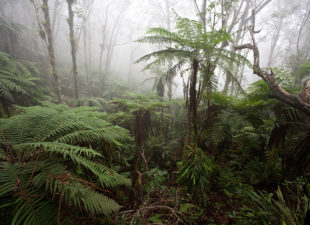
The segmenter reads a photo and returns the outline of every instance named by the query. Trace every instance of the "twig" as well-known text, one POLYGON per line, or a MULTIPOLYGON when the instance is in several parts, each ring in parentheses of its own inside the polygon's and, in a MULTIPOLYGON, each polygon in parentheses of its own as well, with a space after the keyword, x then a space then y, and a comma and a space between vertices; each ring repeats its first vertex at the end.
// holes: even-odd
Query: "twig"
POLYGON ((40 155, 40 154, 39 152, 36 158, 36 161, 32 171, 31 176, 30 176, 28 181, 25 187, 26 190, 29 185, 33 177, 35 171, 38 164, 39 159, 40 155))
POLYGON ((309 115, 310 115, 310 101, 303 97, 304 93, 308 93, 307 89, 310 85, 309 81, 309 85, 305 85, 301 91, 298 96, 293 95, 284 89, 278 82, 275 76, 272 71, 269 73, 260 68, 260 61, 259 52, 255 38, 255 9, 253 9, 251 19, 252 23, 249 28, 249 32, 252 40, 252 44, 245 44, 237 46, 233 43, 233 47, 235 50, 250 49, 253 51, 254 60, 253 65, 253 73, 261 78, 267 83, 271 90, 273 94, 272 96, 289 105, 295 108, 300 110, 309 115))
POLYGON ((177 220, 175 224, 179 224, 180 223, 185 224, 181 218, 179 217, 177 213, 173 208, 166 206, 152 205, 154 206, 146 206, 139 208, 133 216, 130 222, 130 224, 133 224, 134 220, 139 214, 145 212, 143 211, 155 210, 162 209, 170 211, 173 217, 175 217, 177 220))
POLYGON ((140 154, 142 158, 144 161, 146 167, 146 171, 149 171, 148 164, 148 163, 145 157, 144 151, 140 152, 140 154))
POLYGON ((61 209, 61 191, 59 194, 59 200, 58 204, 59 204, 58 210, 57 225, 61 225, 60 219, 61 209))

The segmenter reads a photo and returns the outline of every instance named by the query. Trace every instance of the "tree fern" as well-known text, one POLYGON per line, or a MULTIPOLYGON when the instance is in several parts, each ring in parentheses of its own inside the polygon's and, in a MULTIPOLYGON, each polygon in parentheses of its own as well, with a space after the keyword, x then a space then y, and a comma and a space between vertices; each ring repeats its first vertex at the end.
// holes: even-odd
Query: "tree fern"
POLYGON ((25 105, 32 101, 39 98, 43 93, 40 88, 37 87, 36 84, 39 79, 33 76, 39 76, 39 72, 34 64, 28 61, 15 59, 6 53, 0 51, 0 94, 1 106, 6 109, 8 115, 9 113, 8 108, 13 104, 18 104, 25 105))
POLYGON ((18 46, 18 41, 20 37, 24 27, 21 25, 17 23, 0 16, 0 37, 1 41, 0 46, 0 51, 5 51, 9 53, 10 54, 14 53, 15 47, 18 46))
MULTIPOLYGON (((47 217, 52 225, 60 218, 64 224, 63 216, 69 212, 76 214, 70 208, 76 208, 94 215, 99 214, 107 215, 118 210, 120 206, 113 200, 105 196, 106 192, 105 188, 113 188, 120 185, 129 185, 130 181, 102 164, 103 155, 91 148, 103 143, 108 143, 116 149, 125 147, 121 144, 132 140, 125 129, 113 125, 102 119, 102 115, 93 109, 83 107, 74 109, 63 106, 51 106, 47 107, 30 107, 24 110, 25 112, 7 119, 0 119, 0 155, 2 160, 0 164, 0 198, 4 199, 7 195, 16 201, 9 204, 4 202, 0 207, 14 207, 11 218, 10 224, 42 224, 47 217), (57 213, 60 207, 62 213, 57 213)), ((71 216, 69 220, 75 220, 71 216)))
POLYGON ((244 125, 243 118, 243 117, 235 113, 235 114, 227 110, 228 111, 222 111, 216 118, 213 125, 210 130, 207 139, 207 141, 216 146, 222 142, 231 140, 232 139, 234 135, 238 135, 241 127, 244 125))

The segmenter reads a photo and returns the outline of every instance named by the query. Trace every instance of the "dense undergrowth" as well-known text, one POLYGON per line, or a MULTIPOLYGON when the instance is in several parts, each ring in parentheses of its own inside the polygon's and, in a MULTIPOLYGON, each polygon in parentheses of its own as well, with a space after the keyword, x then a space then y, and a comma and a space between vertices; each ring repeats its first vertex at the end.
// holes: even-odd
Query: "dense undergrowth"
MULTIPOLYGON (((65 95, 63 104, 55 105, 47 80, 42 77, 36 64, 0 52, 0 198, 0 224, 125 224, 209 224, 258 224, 272 224, 293 225, 302 224, 310 201, 309 164, 310 131, 309 116, 270 97, 271 91, 263 81, 254 82, 242 96, 228 96, 218 91, 211 77, 197 96, 197 117, 193 116, 190 96, 186 99, 168 99, 155 95, 132 93, 129 87, 125 87, 110 80, 105 87, 105 92, 101 93, 94 76, 92 97, 84 95, 78 100, 72 100, 70 94, 65 95)), ((178 38, 163 30, 155 30, 151 32, 163 33, 176 41, 185 40, 190 47, 199 53, 197 43, 188 42, 184 28, 178 38)), ((279 80, 287 90, 294 94, 296 87, 283 71, 279 69, 279 80)), ((219 33, 202 33, 200 23, 181 20, 184 24, 193 23, 198 34, 204 40, 219 33)), ((213 45, 229 39, 221 30, 220 35, 213 45)), ((196 75, 205 73, 204 61, 196 75)), ((235 55, 225 52, 231 64, 235 55)), ((179 59, 193 60, 184 53, 179 59)), ((210 54, 217 58, 215 47, 210 54)), ((203 47, 210 48, 209 42, 203 47)))
MULTIPOLYGON (((1 217, 6 224, 40 224, 47 219, 54 225, 59 219, 62 224, 70 224, 74 221, 81 221, 86 224, 282 224, 301 224, 309 205, 309 187, 307 177, 309 138, 310 131, 306 116, 276 100, 265 99, 268 91, 260 81, 251 86, 249 95, 245 98, 228 97, 220 93, 215 93, 211 96, 212 106, 210 114, 213 118, 211 122, 201 116, 199 126, 200 136, 196 147, 183 146, 186 133, 186 117, 183 100, 168 101, 154 96, 145 96, 129 93, 110 99, 98 98, 81 100, 78 104, 87 106, 70 108, 63 105, 43 104, 39 106, 10 108, 12 116, 0 120, 0 144, 1 167, 0 173, 1 217)), ((201 107, 198 115, 205 115, 205 108, 201 107)))

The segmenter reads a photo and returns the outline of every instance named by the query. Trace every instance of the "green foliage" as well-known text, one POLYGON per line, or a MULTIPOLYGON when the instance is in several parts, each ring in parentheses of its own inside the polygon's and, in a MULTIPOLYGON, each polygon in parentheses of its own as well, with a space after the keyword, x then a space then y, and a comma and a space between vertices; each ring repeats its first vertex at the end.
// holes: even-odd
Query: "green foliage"
POLYGON ((185 203, 180 205, 179 213, 187 218, 191 220, 195 220, 201 217, 203 210, 199 207, 198 206, 191 203, 185 203))
POLYGON ((138 42, 156 44, 160 45, 160 50, 153 52, 142 57, 135 62, 138 63, 151 60, 152 58, 156 58, 144 68, 146 69, 150 69, 156 66, 164 65, 169 62, 173 62, 171 68, 169 68, 166 78, 170 80, 181 70, 187 71, 191 69, 192 63, 195 59, 197 61, 201 69, 201 75, 204 80, 203 85, 203 90, 207 83, 212 80, 211 78, 215 74, 209 74, 206 65, 217 67, 218 66, 225 70, 231 70, 231 65, 245 63, 251 66, 248 60, 240 55, 219 47, 220 44, 231 39, 230 38, 229 34, 222 30, 215 30, 208 32, 203 29, 203 26, 200 22, 177 16, 176 21, 176 32, 171 32, 163 28, 150 28, 148 31, 146 36, 138 40, 138 42))
POLYGON ((140 110, 152 110, 156 111, 161 109, 165 107, 167 104, 159 99, 158 96, 152 95, 144 95, 140 94, 128 93, 128 95, 124 98, 115 98, 109 103, 111 103, 119 107, 121 110, 133 113, 140 110))
POLYGON ((306 63, 302 63, 299 67, 298 71, 296 73, 296 79, 300 81, 303 81, 303 79, 308 78, 308 77, 310 73, 310 62, 304 62, 306 63))
POLYGON ((10 54, 12 54, 17 46, 18 45, 18 41, 21 35, 23 30, 23 26, 17 23, 7 19, 4 17, 0 16, 0 37, 1 41, 0 46, 0 51, 4 51, 10 54))
POLYGON ((228 141, 234 136, 239 134, 240 128, 244 126, 244 122, 243 117, 237 114, 238 113, 232 114, 231 112, 223 110, 216 118, 214 123, 210 131, 207 141, 211 143, 216 146, 220 144, 221 142, 228 141))
POLYGON ((167 171, 162 171, 156 168, 153 168, 145 173, 149 181, 146 186, 147 190, 151 191, 158 190, 163 184, 166 180, 167 171))
POLYGON ((277 81, 285 88, 291 89, 294 88, 295 79, 291 72, 282 68, 276 68, 278 67, 272 69, 272 70, 276 75, 277 73, 277 81))
POLYGON ((211 185, 214 180, 214 176, 217 166, 211 157, 207 156, 201 149, 197 148, 193 148, 189 146, 185 152, 182 161, 180 161, 180 165, 178 171, 178 182, 186 186, 187 186, 189 192, 196 198, 202 196, 210 191, 211 185))
POLYGON ((232 106, 232 103, 235 103, 236 100, 233 97, 225 95, 219 92, 212 92, 211 96, 211 100, 212 104, 218 106, 222 107, 226 107, 228 108, 232 106))
POLYGON ((245 201, 245 205, 243 206, 238 214, 234 213, 231 216, 239 220, 236 224, 240 225, 245 224, 279 224, 296 225, 303 224, 304 216, 308 208, 308 204, 309 200, 307 196, 302 193, 302 187, 304 184, 304 180, 298 178, 296 181, 290 182, 285 182, 282 188, 278 187, 274 194, 272 193, 260 192, 256 192, 250 189, 246 191, 241 193, 245 201))
POLYGON ((33 76, 38 76, 39 72, 35 64, 24 60, 16 60, 6 53, 0 51, 0 98, 2 107, 8 107, 14 103, 17 104, 26 105, 35 101, 39 96, 43 94, 42 89, 36 87, 37 82, 39 79, 33 76))
POLYGON ((60 105, 45 107, 30 107, 25 109, 23 113, 10 118, 0 120, 0 156, 4 161, 0 161, 0 198, 5 199, 10 196, 10 201, 1 203, 0 208, 10 207, 11 220, 6 223, 19 224, 40 224, 49 222, 54 225, 57 219, 62 219, 67 213, 71 213, 69 220, 74 221, 77 214, 73 207, 92 214, 110 214, 118 210, 120 206, 110 198, 106 197, 104 188, 113 188, 120 185, 129 185, 130 181, 102 164, 104 156, 91 148, 107 142, 116 149, 124 146, 120 143, 132 140, 126 130, 117 126, 112 125, 101 118, 101 114, 89 108, 79 108, 71 109, 60 105), (56 213, 58 208, 62 208, 61 214, 56 213))
POLYGON ((105 107, 106 105, 106 100, 102 98, 94 97, 82 97, 84 98, 79 98, 79 99, 74 101, 73 105, 75 106, 79 106, 94 107, 105 107))
MULTIPOLYGON (((310 140, 309 117, 298 111, 270 97, 272 93, 268 85, 262 80, 252 83, 242 96, 234 97, 224 95, 216 91, 218 79, 215 75, 219 69, 227 72, 233 82, 241 88, 239 81, 233 74, 234 66, 244 64, 252 67, 247 59, 222 47, 231 39, 228 33, 215 27, 206 30, 200 22, 176 16, 176 29, 172 32, 162 28, 152 28, 137 42, 159 44, 159 49, 140 58, 137 62, 150 61, 146 68, 157 76, 149 78, 155 80, 153 89, 157 88, 158 96, 164 96, 164 84, 172 84, 173 78, 179 73, 183 78, 185 95, 191 94, 186 83, 191 84, 193 73, 193 62, 197 63, 197 80, 193 87, 198 106, 197 141, 190 147, 183 145, 187 140, 186 132, 192 128, 186 110, 189 102, 177 99, 169 101, 155 95, 129 93, 127 87, 108 74, 104 74, 104 83, 97 74, 81 75, 79 81, 81 96, 79 100, 70 100, 73 90, 69 68, 61 72, 62 90, 68 105, 78 107, 73 109, 62 105, 24 108, 17 107, 16 115, 7 119, 0 119, 0 215, 5 224, 149 224, 284 224, 289 225, 302 224, 305 213, 309 206, 309 185, 306 178, 295 179, 297 175, 305 177, 309 174, 310 152, 310 140), (110 215, 120 209, 124 205, 124 210, 110 219, 110 215), (130 174, 134 187, 127 189, 131 182, 125 177, 130 174)), ((12 44, 16 44, 21 30, 17 25, 0 18, 0 51, 0 78, 1 118, 5 110, 9 116, 13 105, 31 105, 44 93, 38 86, 40 72, 34 63, 17 58, 12 44)), ((309 73, 309 62, 300 66, 295 79, 290 72, 280 68, 271 69, 277 76, 277 80, 288 92, 295 94, 300 90, 300 83, 309 73)), ((234 1, 214 1, 207 2, 207 15, 211 16, 222 7, 224 13, 230 11, 234 1)))

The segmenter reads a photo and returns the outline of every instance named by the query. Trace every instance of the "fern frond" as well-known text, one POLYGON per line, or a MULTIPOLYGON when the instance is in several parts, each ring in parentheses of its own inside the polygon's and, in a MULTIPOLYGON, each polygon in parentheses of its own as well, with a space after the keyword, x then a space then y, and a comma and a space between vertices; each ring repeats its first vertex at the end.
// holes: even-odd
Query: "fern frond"
POLYGON ((157 57, 165 58, 167 60, 173 60, 174 58, 178 58, 178 57, 182 58, 186 57, 191 56, 191 53, 188 51, 179 49, 169 48, 167 49, 161 50, 153 52, 142 57, 138 59, 135 63, 139 63, 145 61, 147 61, 154 57, 156 58, 157 57))
POLYGON ((179 35, 173 32, 171 32, 163 28, 150 28, 149 30, 148 28, 147 34, 149 34, 149 36, 146 36, 136 41, 142 43, 163 44, 173 44, 171 43, 177 44, 182 46, 186 46, 183 39, 179 37, 179 35))
MULTIPOLYGON (((93 108, 85 107, 71 109, 65 106, 53 106, 47 107, 28 107, 21 114, 5 119, 0 119, 0 157, 8 162, 0 162, 0 196, 10 196, 17 199, 15 203, 1 203, 0 207, 14 207, 12 224, 43 224, 43 216, 50 218, 51 224, 55 224, 60 200, 63 204, 77 208, 93 214, 111 214, 121 207, 113 200, 105 196, 105 188, 114 188, 121 185, 130 185, 130 180, 102 164, 103 155, 91 148, 92 144, 100 147, 99 143, 107 143, 116 149, 123 147, 122 142, 132 141, 128 131, 112 124, 102 119, 103 115, 93 108), (83 177, 94 179, 95 182, 87 180, 83 177), (87 149, 78 145, 89 146, 87 149)), ((64 211, 72 211, 69 207, 65 207, 64 211)))

